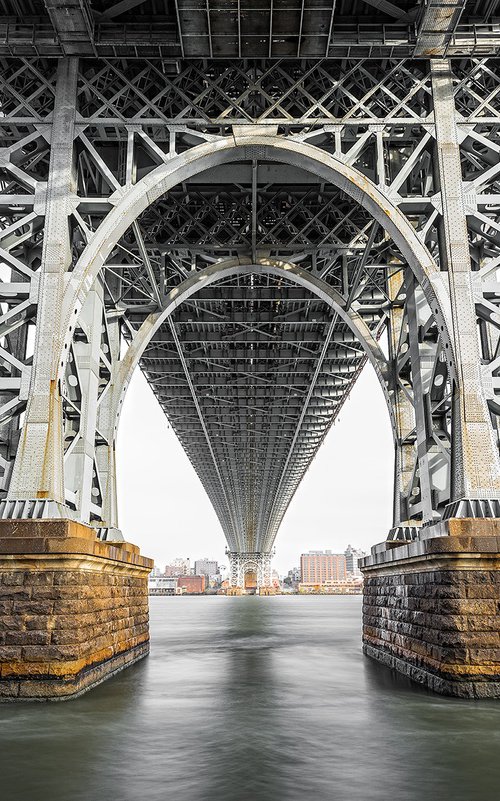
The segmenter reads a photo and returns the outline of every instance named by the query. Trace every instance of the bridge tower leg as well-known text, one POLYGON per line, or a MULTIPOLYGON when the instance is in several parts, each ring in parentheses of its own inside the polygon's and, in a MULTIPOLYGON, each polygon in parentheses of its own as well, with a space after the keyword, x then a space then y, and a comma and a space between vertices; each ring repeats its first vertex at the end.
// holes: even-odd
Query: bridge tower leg
POLYGON ((74 351, 80 360, 79 369, 83 401, 78 442, 72 452, 72 471, 64 467, 63 395, 58 380, 58 355, 65 334, 62 328, 62 302, 67 270, 71 264, 70 217, 75 190, 74 149, 78 58, 62 58, 59 62, 53 120, 50 130, 50 161, 46 200, 42 261, 38 299, 37 331, 30 392, 23 429, 0 524, 0 700, 47 700, 74 697, 147 654, 149 647, 147 577, 154 563, 140 556, 138 547, 125 543, 117 530, 113 478, 114 466, 112 445, 96 445, 96 420, 102 303, 97 283, 82 312, 82 322, 89 334, 75 344, 74 351), (104 538, 113 533, 114 542, 97 538, 96 516, 90 504, 98 461, 107 484, 103 489, 104 538), (66 481, 73 471, 76 486, 85 490, 74 492, 69 506, 66 481))
MULTIPOLYGON (((411 531, 411 520, 406 543, 392 539, 375 547, 362 564, 364 579, 363 636, 365 653, 437 692, 462 697, 500 697, 499 601, 500 597, 500 474, 498 445, 491 421, 481 374, 480 340, 478 334, 465 204, 450 63, 445 60, 432 63, 432 83, 434 102, 437 161, 442 205, 441 247, 443 263, 448 271, 454 343, 458 374, 454 397, 452 444, 452 499, 439 523, 432 519, 432 512, 424 513, 422 528, 411 531)), ((426 436, 427 421, 424 414, 420 423, 416 420, 417 438, 426 436)), ((419 331, 415 330, 414 342, 420 342, 419 331)), ((426 400, 421 394, 424 413, 426 400)))

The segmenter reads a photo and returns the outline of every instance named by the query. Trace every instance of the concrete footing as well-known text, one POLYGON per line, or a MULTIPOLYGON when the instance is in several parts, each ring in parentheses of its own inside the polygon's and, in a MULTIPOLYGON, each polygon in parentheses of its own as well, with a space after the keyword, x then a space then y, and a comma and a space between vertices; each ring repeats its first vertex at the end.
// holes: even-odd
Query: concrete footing
POLYGON ((372 554, 361 562, 364 575, 363 634, 364 653, 438 693, 467 698, 500 698, 500 519, 452 519, 423 530, 420 540, 396 547, 391 543, 385 543, 372 549, 372 554))
POLYGON ((152 561, 140 556, 138 547, 125 543, 97 541, 93 528, 68 520, 0 520, 0 701, 40 700, 62 700, 77 696, 146 655, 149 649, 147 576, 154 565, 152 561))

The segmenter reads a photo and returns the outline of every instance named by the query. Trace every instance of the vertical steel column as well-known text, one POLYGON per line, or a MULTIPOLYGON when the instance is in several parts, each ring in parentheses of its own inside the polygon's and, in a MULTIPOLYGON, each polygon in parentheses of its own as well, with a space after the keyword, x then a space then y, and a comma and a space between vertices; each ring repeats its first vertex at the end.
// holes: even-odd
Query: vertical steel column
POLYGON ((416 432, 416 440, 422 515, 423 522, 433 521, 432 487, 429 454, 430 429, 431 424, 428 406, 429 397, 426 384, 426 377, 425 350, 420 340, 419 300, 417 296, 417 285, 413 275, 407 274, 405 284, 407 299, 407 310, 410 360, 416 432))
POLYGON ((272 575, 271 566, 272 554, 268 553, 258 554, 258 559, 257 563, 258 567, 257 578, 258 589, 272 586, 272 575))
POLYGON ((110 351, 109 358, 112 368, 110 383, 108 390, 100 403, 97 426, 99 431, 106 440, 95 445, 96 460, 102 485, 102 521, 105 526, 114 529, 118 528, 117 484, 116 471, 116 420, 113 412, 114 408, 114 395, 116 388, 116 376, 119 364, 121 336, 119 319, 115 317, 107 320, 110 351))
MULTIPOLYGON (((405 312, 402 300, 400 305, 392 305, 390 310, 388 330, 389 362, 393 367, 392 374, 394 397, 395 438, 394 501, 393 526, 415 523, 409 520, 408 498, 411 488, 415 466, 415 445, 407 440, 415 428, 415 415, 413 406, 398 381, 398 363, 402 332, 405 321, 405 312)), ((391 302, 396 300, 403 286, 403 271, 399 269, 388 277, 388 291, 391 302)))
MULTIPOLYGON (((99 368, 101 337, 101 329, 103 321, 104 297, 102 282, 98 279, 90 291, 80 314, 79 322, 86 335, 86 341, 74 341, 73 348, 77 364, 82 395, 80 429, 80 436, 71 457, 71 468, 74 472, 71 483, 77 489, 78 497, 77 509, 79 518, 82 522, 89 522, 92 502, 93 476, 95 468, 95 447, 99 384, 99 368)), ((67 481, 70 477, 66 472, 67 481)), ((70 465, 66 465, 67 471, 70 465)))
POLYGON ((500 463, 499 454, 482 385, 480 367, 481 360, 473 292, 470 257, 454 99, 450 60, 431 61, 432 85, 443 220, 442 253, 448 270, 453 324, 453 331, 458 377, 457 397, 454 412, 452 458, 452 500, 500 498, 500 463))
POLYGON ((25 420, 8 493, 10 499, 44 498, 64 503, 63 445, 62 428, 62 400, 57 381, 57 362, 64 333, 61 329, 61 313, 65 274, 71 263, 71 246, 68 219, 70 211, 70 198, 75 190, 75 177, 73 165, 73 150, 78 58, 64 58, 59 61, 55 103, 51 132, 51 151, 46 203, 45 227, 33 372, 25 420))
POLYGON ((229 586, 233 588, 237 587, 242 586, 240 578, 240 557, 238 552, 231 551, 233 552, 228 552, 229 562, 229 586))

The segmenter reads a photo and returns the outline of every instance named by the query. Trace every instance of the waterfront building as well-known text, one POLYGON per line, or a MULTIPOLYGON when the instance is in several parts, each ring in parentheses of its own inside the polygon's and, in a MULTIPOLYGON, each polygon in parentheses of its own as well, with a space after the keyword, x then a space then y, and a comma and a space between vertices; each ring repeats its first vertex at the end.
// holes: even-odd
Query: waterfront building
POLYGON ((335 594, 350 595, 362 593, 363 583, 362 577, 348 577, 342 580, 327 580, 321 583, 314 582, 301 582, 298 587, 299 594, 335 594))
POLYGON ((346 558, 346 565, 347 573, 352 575, 360 577, 362 575, 358 565, 359 559, 363 558, 367 555, 364 551, 355 548, 349 544, 346 549, 344 553, 346 558))
POLYGON ((298 567, 294 567, 288 571, 287 575, 284 577, 282 585, 283 590, 289 592, 296 592, 301 579, 300 568, 298 567))
POLYGON ((281 590, 281 583, 279 575, 277 571, 276 570, 272 570, 271 580, 272 586, 276 592, 282 591, 281 590))
POLYGON ((329 551, 310 551, 309 553, 301 555, 301 582, 306 584, 321 585, 326 585, 332 582, 345 580, 347 576, 346 558, 345 554, 336 554, 329 551))
POLYGON ((190 558, 174 558, 171 563, 165 566, 164 576, 186 576, 191 574, 190 562, 190 558))
POLYGON ((208 558, 203 558, 201 559, 195 560, 194 567, 194 573, 198 576, 205 576, 207 586, 219 576, 219 571, 218 562, 215 560, 211 560, 208 558))
POLYGON ((175 577, 170 577, 159 575, 154 576, 150 575, 148 582, 148 589, 149 595, 173 595, 178 594, 177 589, 177 585, 178 579, 175 577))

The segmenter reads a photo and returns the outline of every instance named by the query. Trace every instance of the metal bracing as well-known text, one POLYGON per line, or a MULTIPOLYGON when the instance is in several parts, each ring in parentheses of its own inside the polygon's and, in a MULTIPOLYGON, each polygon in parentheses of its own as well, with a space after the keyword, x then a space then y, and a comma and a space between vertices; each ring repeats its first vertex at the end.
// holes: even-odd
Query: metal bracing
POLYGON ((344 59, 275 60, 173 62, 159 59, 5 59, 0 81, 0 416, 0 467, 4 516, 69 514, 110 531, 117 530, 115 446, 119 413, 133 368, 139 364, 190 458, 215 507, 232 553, 269 554, 282 516, 368 357, 377 369, 393 424, 396 453, 394 525, 406 530, 454 513, 493 514, 499 498, 500 290, 500 169, 500 69, 494 59, 420 61, 344 59), (388 359, 376 343, 387 327, 388 359))

